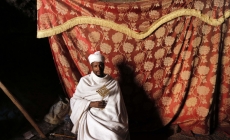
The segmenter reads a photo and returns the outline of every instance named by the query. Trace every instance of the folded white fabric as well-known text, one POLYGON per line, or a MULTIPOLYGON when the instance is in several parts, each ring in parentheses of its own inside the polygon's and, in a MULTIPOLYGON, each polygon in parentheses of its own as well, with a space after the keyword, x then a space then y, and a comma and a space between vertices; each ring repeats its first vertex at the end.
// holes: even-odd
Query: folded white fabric
POLYGON ((103 62, 104 64, 104 57, 105 56, 101 55, 100 51, 96 51, 95 53, 89 55, 88 59, 91 65, 92 62, 103 62))

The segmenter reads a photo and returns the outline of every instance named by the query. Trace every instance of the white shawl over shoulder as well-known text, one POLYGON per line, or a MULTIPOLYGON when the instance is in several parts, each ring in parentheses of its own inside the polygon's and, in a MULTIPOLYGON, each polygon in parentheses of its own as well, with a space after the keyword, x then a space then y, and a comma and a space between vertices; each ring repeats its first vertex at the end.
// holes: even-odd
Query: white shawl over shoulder
POLYGON ((74 134, 78 133, 78 140, 127 140, 129 136, 128 127, 128 118, 125 106, 119 86, 117 81, 113 79, 108 75, 102 78, 98 77, 92 72, 90 74, 82 77, 79 83, 76 88, 76 90, 71 99, 70 102, 72 113, 70 117, 74 125, 72 131, 74 134), (89 108, 90 101, 99 101, 104 100, 108 103, 104 109, 94 108, 89 108), (109 94, 103 99, 96 91, 103 86, 107 86, 105 87, 109 90, 109 94))

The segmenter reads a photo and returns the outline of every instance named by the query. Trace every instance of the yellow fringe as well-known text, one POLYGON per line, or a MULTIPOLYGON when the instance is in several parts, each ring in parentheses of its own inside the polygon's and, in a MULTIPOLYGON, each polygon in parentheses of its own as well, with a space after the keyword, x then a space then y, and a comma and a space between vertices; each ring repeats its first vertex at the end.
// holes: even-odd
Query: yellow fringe
POLYGON ((138 33, 123 25, 118 24, 112 21, 107 20, 94 17, 90 17, 84 16, 74 18, 69 20, 63 24, 52 28, 51 29, 39 30, 37 33, 37 38, 42 38, 51 36, 65 31, 77 25, 82 24, 91 24, 98 25, 111 28, 112 29, 125 34, 136 39, 141 39, 145 38, 151 34, 153 32, 160 26, 165 23, 175 18, 182 16, 194 16, 199 18, 203 21, 210 25, 215 26, 221 25, 224 21, 226 19, 230 17, 230 10, 226 11, 224 14, 224 16, 219 18, 220 19, 215 19, 211 18, 206 15, 201 14, 201 12, 194 9, 181 9, 176 11, 175 11, 164 16, 159 19, 152 24, 148 29, 148 30, 138 33))

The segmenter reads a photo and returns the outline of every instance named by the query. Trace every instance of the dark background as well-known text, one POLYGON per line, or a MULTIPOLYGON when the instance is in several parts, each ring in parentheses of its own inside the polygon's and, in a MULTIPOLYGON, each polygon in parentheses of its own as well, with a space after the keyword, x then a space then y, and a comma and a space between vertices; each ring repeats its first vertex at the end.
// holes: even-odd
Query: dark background
MULTIPOLYGON (((39 39, 36 38, 37 29, 36 12, 36 0, 0 0, 0 80, 8 89, 11 93, 22 105, 36 122, 41 121, 52 105, 59 100, 59 96, 64 97, 65 95, 56 70, 47 38, 39 39)), ((23 131, 23 128, 30 127, 29 123, 18 109, 0 88, 0 137, 7 137, 23 131)))

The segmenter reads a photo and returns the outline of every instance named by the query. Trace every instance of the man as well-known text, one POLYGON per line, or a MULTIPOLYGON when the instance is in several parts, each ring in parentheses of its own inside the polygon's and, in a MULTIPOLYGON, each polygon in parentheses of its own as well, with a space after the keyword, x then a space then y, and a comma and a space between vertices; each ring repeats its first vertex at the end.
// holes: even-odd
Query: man
POLYGON ((85 76, 80 79, 79 83, 76 88, 75 92, 70 100, 70 104, 72 111, 70 118, 73 123, 72 133, 77 133, 77 140, 125 140, 129 139, 128 124, 128 118, 125 106, 119 86, 117 81, 113 79, 108 75, 104 74, 104 58, 98 51, 93 54, 91 54, 88 58, 91 65, 92 71, 90 74, 85 76))

